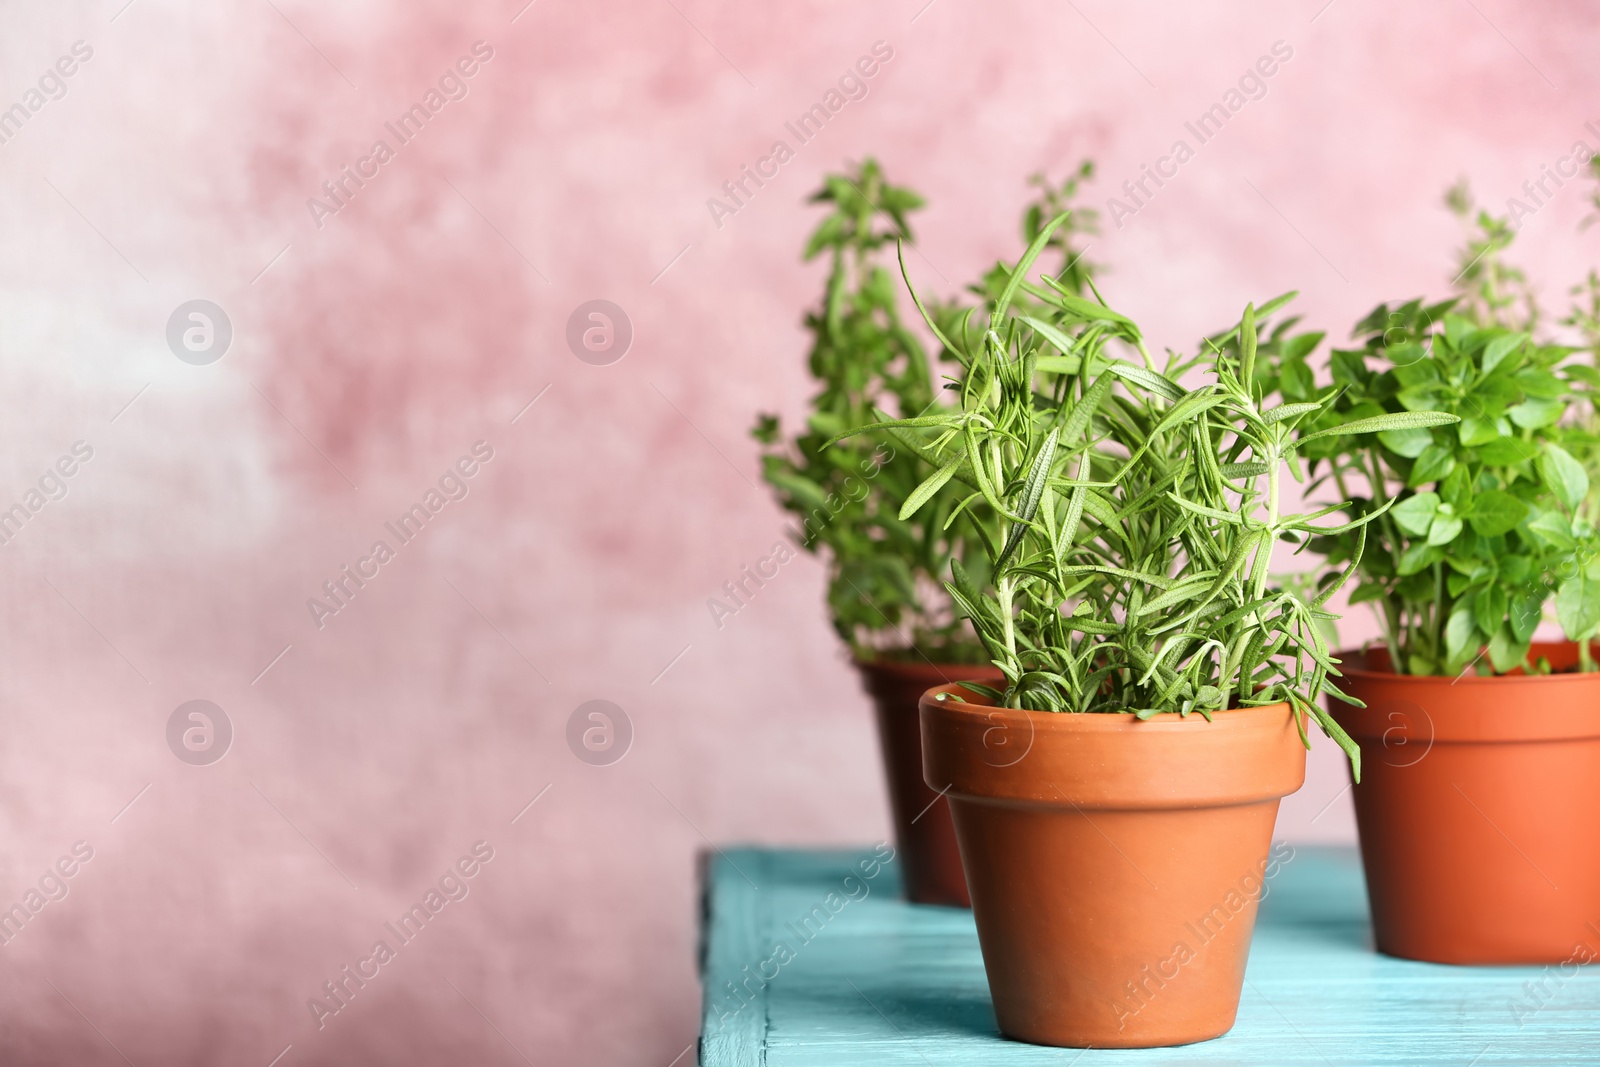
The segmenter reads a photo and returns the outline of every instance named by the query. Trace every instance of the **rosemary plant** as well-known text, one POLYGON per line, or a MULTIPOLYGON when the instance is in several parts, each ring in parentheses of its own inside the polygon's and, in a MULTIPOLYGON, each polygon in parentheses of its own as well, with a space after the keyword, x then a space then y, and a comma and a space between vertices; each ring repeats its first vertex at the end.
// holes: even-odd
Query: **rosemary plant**
MULTIPOLYGON (((1054 256, 1053 283, 1080 297, 1088 293, 1092 278, 1100 274, 1103 268, 1087 257, 1088 245, 1078 248, 1078 237, 1099 235, 1097 210, 1076 205, 1083 183, 1092 180, 1096 169, 1092 161, 1084 159, 1070 176, 1057 186, 1043 172, 1032 175, 1028 181, 1038 192, 1024 210, 1021 228, 1024 248, 1031 245, 1051 220, 1066 214, 1066 221, 1057 226, 1049 236, 1039 259, 1054 256)), ((942 358, 965 365, 971 362, 974 346, 982 343, 982 320, 993 313, 1012 276, 1013 265, 997 262, 974 284, 967 287, 968 294, 979 298, 976 306, 957 299, 944 302, 929 302, 928 309, 942 336, 960 343, 960 350, 942 352, 942 358), (979 328, 972 328, 974 315, 978 318, 979 328)), ((1027 292, 1015 292, 1006 310, 1013 315, 1037 314, 1047 309, 1034 303, 1027 292)))
MULTIPOLYGON (((1562 418, 1597 380, 1591 369, 1571 360, 1572 348, 1542 343, 1529 334, 1539 317, 1520 272, 1500 260, 1514 233, 1506 221, 1479 211, 1474 235, 1462 255, 1461 295, 1448 301, 1380 305, 1355 327, 1360 348, 1332 353, 1330 383, 1317 388, 1303 359, 1283 357, 1270 381, 1287 404, 1322 403, 1312 425, 1321 439, 1304 453, 1313 474, 1311 487, 1332 483, 1353 518, 1373 519, 1361 539, 1349 531, 1322 534, 1311 545, 1331 563, 1353 562, 1361 578, 1349 601, 1374 603, 1394 670, 1426 675, 1542 668, 1528 659, 1531 640, 1552 597, 1559 626, 1579 644, 1583 669, 1593 669, 1588 640, 1600 626, 1600 552, 1585 465, 1568 450, 1582 431, 1562 418), (1446 412, 1460 417, 1457 425, 1418 426, 1358 437, 1343 434, 1343 426, 1389 413, 1446 412)), ((1470 203, 1459 186, 1448 198, 1459 214, 1470 219, 1470 203)))
MULTIPOLYGON (((1268 564, 1275 545, 1316 535, 1358 532, 1371 516, 1324 528, 1316 523, 1341 505, 1303 514, 1283 511, 1283 478, 1298 476, 1298 452, 1320 436, 1300 429, 1331 406, 1333 398, 1268 407, 1254 384, 1261 324, 1294 294, 1246 310, 1238 325, 1195 357, 1151 358, 1137 324, 1105 304, 1090 281, 1090 300, 1049 274, 1029 283, 1027 274, 1065 216, 1043 227, 1010 277, 959 380, 960 409, 882 423, 921 438, 915 448, 938 469, 907 500, 907 514, 955 484, 962 494, 956 510, 993 516, 974 527, 984 535, 991 580, 986 585, 956 562, 949 591, 1008 684, 988 694, 1004 706, 1038 711, 1202 714, 1233 707, 1289 702, 1303 731, 1308 714, 1357 761, 1357 748, 1317 703, 1338 668, 1316 624, 1349 568, 1309 604, 1270 581, 1268 564), (1040 315, 1007 313, 1019 293, 1045 309, 1040 315)), ((1399 411, 1344 426, 1342 433, 1369 433, 1454 423, 1455 415, 1399 411)), ((940 336, 950 351, 966 351, 940 336)))

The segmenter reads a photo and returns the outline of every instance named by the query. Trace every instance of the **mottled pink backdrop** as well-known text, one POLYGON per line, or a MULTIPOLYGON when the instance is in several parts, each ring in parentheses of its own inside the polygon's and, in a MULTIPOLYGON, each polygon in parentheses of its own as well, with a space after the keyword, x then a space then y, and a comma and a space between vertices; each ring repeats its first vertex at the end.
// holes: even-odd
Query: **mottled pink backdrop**
MULTIPOLYGON (((1162 345, 1185 346, 1253 300, 1300 287, 1304 313, 1340 333, 1379 299, 1444 291, 1458 234, 1439 194, 1462 174, 1496 208, 1600 121, 1593 7, 1486 0, 1203 5, 1072 0, 721 4, 700 0, 373 2, 111 0, 27 4, 0 4, 0 108, 19 102, 78 40, 93 52, 0 150, 0 509, 25 495, 78 440, 94 453, 1 551, 0 907, 19 900, 80 840, 94 855, 0 952, 0 1061, 8 1065, 456 1063, 668 1067, 697 1034, 695 854, 710 842, 871 842, 888 831, 867 707, 823 616, 821 567, 798 559, 719 631, 705 601, 783 535, 746 432, 757 410, 798 414, 808 393, 800 315, 822 277, 796 255, 817 214, 802 203, 823 173, 870 152, 928 197, 910 270, 928 291, 948 293, 1014 247, 1027 174, 1098 159, 1100 207, 1280 41, 1293 55, 1148 204, 1094 244, 1110 296, 1162 345), (428 927, 319 1030, 306 1005, 479 840, 494 853, 428 927), (494 458, 319 631, 305 604, 481 440, 494 458), (479 40, 493 56, 336 214, 306 204, 352 165, 479 40), (567 316, 595 297, 624 307, 636 336, 620 363, 592 367, 566 347, 567 316), (168 716, 192 698, 221 705, 236 731, 226 759, 190 767, 167 748, 168 716), (616 702, 636 733, 621 763, 587 766, 567 747, 567 717, 590 698, 616 702), (235 335, 221 362, 192 367, 167 349, 168 315, 196 297, 224 307, 235 335), (894 54, 808 144, 784 130, 880 40, 894 54), (784 139, 794 155, 735 212, 714 220, 706 202, 784 139)), ((1598 250, 1577 228, 1588 189, 1568 184, 1524 226, 1521 254, 1558 303, 1598 250)), ((1350 840, 1353 827, 1336 750, 1323 742, 1279 829, 1293 839, 1350 840)))

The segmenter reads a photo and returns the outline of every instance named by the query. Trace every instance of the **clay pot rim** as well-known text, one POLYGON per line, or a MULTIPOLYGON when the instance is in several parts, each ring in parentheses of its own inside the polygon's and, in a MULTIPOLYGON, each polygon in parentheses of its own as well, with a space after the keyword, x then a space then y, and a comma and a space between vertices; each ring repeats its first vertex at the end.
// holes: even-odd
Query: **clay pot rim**
POLYGON ((1063 713, 997 709, 991 705, 937 700, 950 686, 925 691, 919 705, 924 741, 924 781, 963 802, 998 803, 1036 808, 1135 811, 1217 808, 1273 801, 1298 790, 1304 779, 1305 752, 1288 702, 1216 712, 1212 720, 1168 712, 1142 721, 1131 713, 1063 713), (988 740, 994 730, 1002 730, 1002 744, 1015 742, 1015 747, 1003 750, 988 740))
MULTIPOLYGON (((1328 713, 1364 746, 1381 745, 1392 761, 1394 740, 1422 747, 1423 755, 1412 759, 1408 752, 1397 766, 1411 766, 1434 745, 1500 745, 1592 743, 1600 739, 1600 672, 1541 675, 1469 676, 1457 680, 1450 676, 1397 674, 1391 671, 1351 668, 1337 685, 1346 693, 1366 703, 1360 708, 1330 697, 1328 713)), ((1559 647, 1563 642, 1543 642, 1544 648, 1559 647)))
POLYGON ((1159 730, 1192 729, 1195 721, 1203 726, 1225 728, 1224 723, 1235 728, 1253 726, 1262 721, 1280 722, 1285 711, 1291 709, 1287 702, 1224 709, 1211 712, 1213 719, 1209 721, 1197 711, 1185 716, 1173 712, 1161 713, 1142 720, 1132 712, 1055 712, 1026 709, 1003 709, 983 701, 982 697, 951 683, 930 688, 921 698, 920 705, 953 715, 980 718, 987 722, 989 714, 997 710, 1012 715, 1026 716, 1036 729, 1043 728, 1050 732, 1114 732, 1147 728, 1159 730), (965 699, 958 702, 937 699, 937 694, 959 689, 965 699))
MULTIPOLYGON (((1333 657, 1339 661, 1339 672, 1342 677, 1379 681, 1384 684, 1412 687, 1448 686, 1457 685, 1513 687, 1544 686, 1556 684, 1579 685, 1600 685, 1600 671, 1585 673, 1573 671, 1543 675, 1516 674, 1498 675, 1411 675, 1388 670, 1371 669, 1357 664, 1365 664, 1368 647, 1336 652, 1333 657)), ((1571 642, 1548 641, 1533 643, 1533 648, 1561 646, 1571 642)))

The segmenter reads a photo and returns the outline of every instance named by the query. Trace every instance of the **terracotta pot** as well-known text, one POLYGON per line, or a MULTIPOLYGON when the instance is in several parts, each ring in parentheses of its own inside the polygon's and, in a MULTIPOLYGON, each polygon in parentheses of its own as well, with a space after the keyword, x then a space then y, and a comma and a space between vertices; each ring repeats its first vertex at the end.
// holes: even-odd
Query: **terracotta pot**
POLYGON ((957 665, 886 661, 856 662, 874 704, 904 885, 908 899, 917 903, 971 906, 946 798, 924 783, 921 733, 918 720, 918 703, 923 693, 932 687, 964 680, 1003 685, 1003 674, 991 665, 957 665))
MULTIPOLYGON (((1385 650, 1344 654, 1342 689, 1368 706, 1361 710, 1331 699, 1330 712, 1361 745, 1362 780, 1353 793, 1378 951, 1410 959, 1461 964, 1529 964, 1566 962, 1580 944, 1600 952, 1600 673, 1452 677, 1394 675, 1385 650)), ((1532 654, 1546 656, 1559 672, 1577 663, 1575 643, 1536 644, 1532 654)))
POLYGON ((1280 798, 1303 783, 1305 752, 1287 704, 1219 712, 1212 721, 1168 714, 1141 723, 1130 714, 1060 714, 1012 711, 939 699, 943 686, 923 696, 921 711, 927 782, 953 782, 950 800, 996 1015, 1003 1034, 1028 1042, 1073 1047, 1154 1047, 1189 1043, 1223 1035, 1234 1023, 1280 798))

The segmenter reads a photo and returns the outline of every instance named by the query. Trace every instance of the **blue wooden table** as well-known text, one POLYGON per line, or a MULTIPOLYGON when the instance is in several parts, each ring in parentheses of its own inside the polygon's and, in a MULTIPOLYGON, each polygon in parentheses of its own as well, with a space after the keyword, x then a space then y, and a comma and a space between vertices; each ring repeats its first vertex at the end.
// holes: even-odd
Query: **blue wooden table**
POLYGON ((708 854, 704 868, 702 1064, 706 1067, 849 1067, 853 1065, 1109 1065, 1204 1064, 1269 1067, 1418 1064, 1487 1067, 1491 1065, 1600 1064, 1600 966, 1465 968, 1411 962, 1374 954, 1358 857, 1354 850, 1299 847, 1270 883, 1262 904, 1236 1027, 1220 1040, 1180 1048, 1134 1051, 1051 1049, 1007 1041, 996 1029, 971 913, 903 902, 895 862, 875 863, 870 852, 734 849, 708 854))

